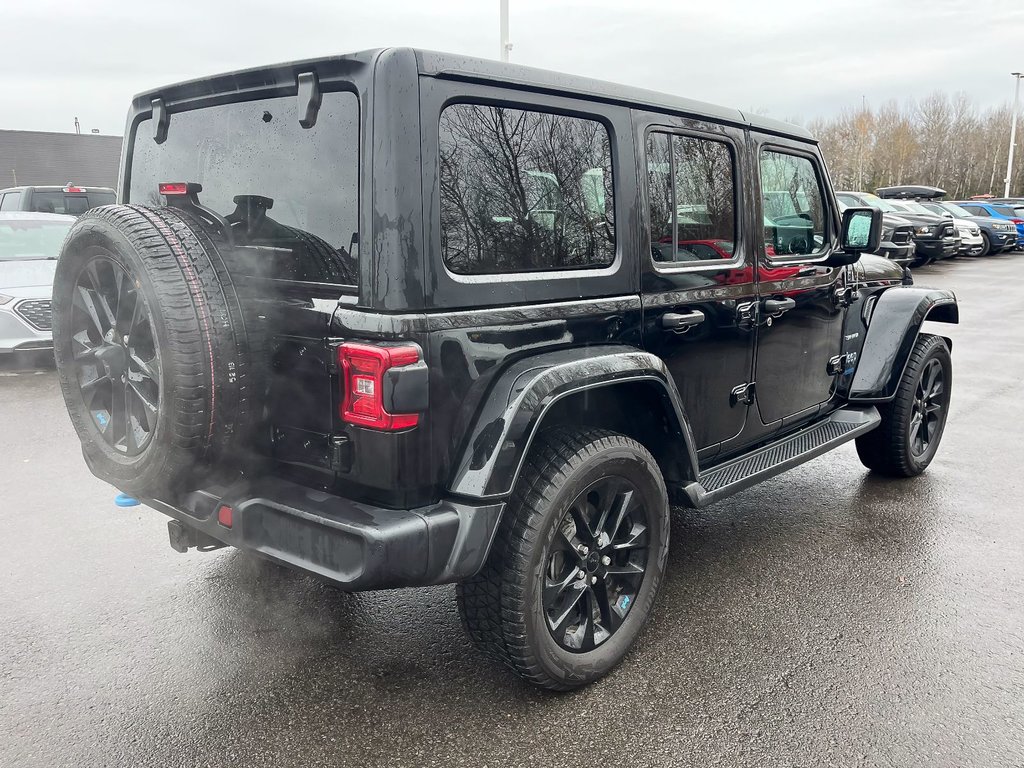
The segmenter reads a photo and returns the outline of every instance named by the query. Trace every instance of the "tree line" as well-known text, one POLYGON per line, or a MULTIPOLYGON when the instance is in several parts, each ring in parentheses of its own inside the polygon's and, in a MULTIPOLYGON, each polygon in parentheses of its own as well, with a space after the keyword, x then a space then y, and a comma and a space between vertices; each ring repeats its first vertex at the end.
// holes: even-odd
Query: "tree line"
MULTIPOLYGON (((863 191, 899 184, 921 184, 943 188, 953 200, 988 193, 1002 197, 1006 167, 1012 109, 1009 105, 980 110, 965 93, 948 94, 937 92, 919 100, 889 101, 877 109, 866 106, 845 110, 835 117, 815 119, 807 127, 819 139, 835 188, 863 191)), ((1024 116, 1019 114, 1011 195, 1024 195, 1024 116)))

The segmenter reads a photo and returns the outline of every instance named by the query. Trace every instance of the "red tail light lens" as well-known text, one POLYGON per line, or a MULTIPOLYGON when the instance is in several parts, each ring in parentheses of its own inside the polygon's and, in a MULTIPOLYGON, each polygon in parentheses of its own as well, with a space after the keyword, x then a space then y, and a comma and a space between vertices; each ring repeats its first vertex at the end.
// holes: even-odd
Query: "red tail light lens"
POLYGON ((409 428, 418 424, 419 414, 393 414, 386 411, 384 405, 384 374, 390 369, 415 364, 420 360, 418 347, 407 346, 382 347, 359 343, 347 342, 340 345, 338 352, 341 375, 342 400, 341 417, 345 422, 378 430, 395 431, 409 428))
POLYGON ((229 528, 231 528, 233 523, 233 508, 228 506, 221 506, 218 510, 218 523, 222 526, 229 528))
POLYGON ((85 189, 71 185, 67 185, 63 191, 67 193, 81 193, 85 191, 85 189))

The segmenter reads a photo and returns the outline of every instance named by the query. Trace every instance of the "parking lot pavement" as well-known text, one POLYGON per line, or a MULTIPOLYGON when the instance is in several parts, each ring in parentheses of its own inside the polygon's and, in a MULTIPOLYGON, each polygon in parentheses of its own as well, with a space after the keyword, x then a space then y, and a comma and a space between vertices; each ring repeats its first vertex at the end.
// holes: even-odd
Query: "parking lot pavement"
POLYGON ((118 509, 111 489, 87 473, 51 370, 38 374, 7 363, 0 367, 0 436, 3 440, 0 517, 5 543, 0 565, 0 765, 82 766, 309 765, 736 765, 1024 766, 1024 485, 1020 390, 1024 375, 1024 307, 1016 286, 1024 254, 938 264, 917 273, 917 283, 956 288, 962 303, 962 326, 940 328, 954 338, 954 402, 941 452, 927 474, 910 482, 869 477, 851 445, 704 511, 674 514, 669 572, 652 621, 622 668, 580 693, 553 695, 534 690, 474 652, 461 633, 451 587, 349 595, 230 550, 179 555, 167 545, 166 518, 144 507, 118 509))

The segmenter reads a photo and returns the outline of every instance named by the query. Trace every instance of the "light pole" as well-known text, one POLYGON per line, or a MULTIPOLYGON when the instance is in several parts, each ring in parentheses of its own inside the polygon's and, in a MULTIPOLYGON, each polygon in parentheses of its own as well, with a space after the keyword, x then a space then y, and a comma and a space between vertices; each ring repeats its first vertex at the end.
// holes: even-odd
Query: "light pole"
POLYGON ((1004 197, 1009 198, 1010 192, 1015 146, 1015 137, 1017 120, 1020 89, 1020 83, 1024 73, 1017 72, 1012 74, 1016 81, 1015 92, 1011 121, 1010 143, 1008 157, 1006 177, 1004 181, 1004 197))
POLYGON ((500 0, 500 60, 505 62, 509 61, 509 53, 511 46, 509 39, 509 0, 500 0))

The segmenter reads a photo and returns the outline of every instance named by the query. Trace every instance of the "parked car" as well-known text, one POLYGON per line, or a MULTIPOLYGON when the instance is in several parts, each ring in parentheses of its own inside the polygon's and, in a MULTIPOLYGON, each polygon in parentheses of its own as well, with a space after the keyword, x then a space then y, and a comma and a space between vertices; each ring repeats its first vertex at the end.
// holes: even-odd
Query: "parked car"
POLYGON ((940 215, 947 215, 956 220, 968 221, 979 227, 983 242, 982 249, 978 255, 997 254, 1006 251, 1014 250, 1017 246, 1017 233, 1011 222, 1007 222, 989 217, 976 216, 954 203, 930 200, 921 200, 921 205, 931 211, 940 215))
POLYGON ((909 222, 914 227, 914 242, 916 247, 914 259, 911 263, 911 267, 921 267, 936 260, 956 256, 960 246, 960 240, 954 224, 942 217, 932 214, 922 214, 905 211, 874 194, 866 192, 843 191, 837 193, 839 200, 848 205, 869 206, 909 222))
MULTIPOLYGON (((875 253, 889 259, 902 266, 911 266, 916 261, 916 251, 914 225, 908 220, 888 211, 882 210, 883 229, 881 245, 875 253)), ((836 196, 841 210, 868 204, 861 201, 857 194, 848 192, 836 192, 836 196)))
POLYGON ((919 475, 936 455, 951 400, 950 342, 921 329, 923 321, 958 322, 953 293, 916 286, 902 267, 869 254, 880 246, 882 215, 868 207, 839 211, 817 143, 803 128, 675 97, 460 55, 394 48, 250 70, 161 88, 135 97, 128 120, 120 203, 86 212, 73 225, 58 262, 54 291, 55 350, 62 393, 92 473, 170 517, 169 538, 177 551, 234 546, 353 590, 454 583, 462 621, 474 643, 536 685, 564 691, 598 679, 623 658, 650 614, 668 562, 670 500, 699 509, 849 441, 870 470, 893 478, 919 475), (763 202, 783 196, 790 211, 767 221, 763 202), (681 240, 702 253, 688 262, 673 258, 681 240), (724 270, 749 271, 746 283, 714 280, 724 270), (752 278, 760 266, 783 270, 778 280, 752 278))
POLYGON ((976 216, 992 218, 1001 221, 1006 221, 1013 224, 1017 232, 1017 249, 1024 249, 1024 207, 1020 207, 1009 204, 998 204, 990 202, 982 202, 974 200, 967 201, 957 201, 956 204, 976 216))
POLYGON ((70 183, 63 186, 30 186, 14 187, 0 190, 0 211, 17 211, 79 215, 92 208, 117 202, 115 190, 103 187, 82 187, 70 183))
POLYGON ((975 256, 983 253, 986 244, 979 226, 969 219, 957 218, 944 211, 932 209, 921 202, 912 200, 900 199, 887 201, 894 207, 904 213, 914 213, 926 215, 936 215, 951 220, 956 228, 960 243, 957 254, 963 256, 975 256))
POLYGON ((62 215, 15 212, 0 212, 0 354, 52 348, 51 315, 51 293, 57 256, 74 218, 62 215))

